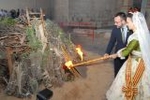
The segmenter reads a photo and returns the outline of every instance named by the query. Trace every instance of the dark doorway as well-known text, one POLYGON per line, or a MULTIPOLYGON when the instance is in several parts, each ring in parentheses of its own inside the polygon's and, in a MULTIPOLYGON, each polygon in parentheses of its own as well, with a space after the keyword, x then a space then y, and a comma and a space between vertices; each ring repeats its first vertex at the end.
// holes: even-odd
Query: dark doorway
POLYGON ((142 0, 133 0, 133 7, 138 7, 140 10, 142 5, 142 0))

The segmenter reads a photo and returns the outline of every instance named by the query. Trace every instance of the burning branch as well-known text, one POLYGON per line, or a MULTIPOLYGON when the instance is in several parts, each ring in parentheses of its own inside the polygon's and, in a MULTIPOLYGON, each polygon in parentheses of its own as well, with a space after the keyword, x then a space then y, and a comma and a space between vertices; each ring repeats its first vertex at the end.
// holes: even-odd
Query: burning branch
POLYGON ((80 57, 81 61, 83 61, 83 53, 81 49, 81 46, 79 44, 76 49, 77 52, 80 57))
POLYGON ((65 63, 65 65, 68 69, 72 69, 71 68, 73 65, 72 61, 69 61, 65 63))
POLYGON ((64 56, 66 61, 69 61, 71 59, 69 55, 66 50, 64 45, 61 46, 61 48, 63 53, 63 57, 64 56))
POLYGON ((71 62, 71 57, 70 56, 67 52, 64 45, 62 46, 61 47, 61 48, 63 52, 63 56, 65 57, 65 61, 66 61, 65 65, 69 70, 69 71, 77 77, 80 77, 80 74, 75 67, 71 67, 73 66, 72 60, 71 62))

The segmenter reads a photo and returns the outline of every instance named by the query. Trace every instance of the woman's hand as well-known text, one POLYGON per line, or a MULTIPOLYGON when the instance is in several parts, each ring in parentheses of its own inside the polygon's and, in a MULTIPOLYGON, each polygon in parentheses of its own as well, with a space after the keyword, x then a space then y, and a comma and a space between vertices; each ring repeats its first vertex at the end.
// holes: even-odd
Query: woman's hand
POLYGON ((111 56, 109 57, 114 59, 118 57, 117 53, 115 54, 109 55, 111 56))
POLYGON ((110 54, 112 55, 106 54, 104 54, 103 59, 114 59, 118 57, 117 53, 115 54, 110 54))

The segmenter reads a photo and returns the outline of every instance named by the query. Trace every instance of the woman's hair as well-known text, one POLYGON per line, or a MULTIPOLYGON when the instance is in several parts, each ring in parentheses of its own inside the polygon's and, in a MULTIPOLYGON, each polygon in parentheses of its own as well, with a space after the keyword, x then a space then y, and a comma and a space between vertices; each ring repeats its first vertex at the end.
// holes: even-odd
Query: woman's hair
POLYGON ((130 8, 129 8, 127 16, 128 17, 132 19, 133 15, 133 13, 138 12, 140 12, 140 9, 137 7, 132 7, 130 8))
POLYGON ((127 17, 131 18, 132 20, 133 14, 129 12, 127 15, 127 17))
POLYGON ((133 12, 131 13, 136 12, 140 12, 140 8, 136 7, 130 7, 128 10, 128 12, 133 12))

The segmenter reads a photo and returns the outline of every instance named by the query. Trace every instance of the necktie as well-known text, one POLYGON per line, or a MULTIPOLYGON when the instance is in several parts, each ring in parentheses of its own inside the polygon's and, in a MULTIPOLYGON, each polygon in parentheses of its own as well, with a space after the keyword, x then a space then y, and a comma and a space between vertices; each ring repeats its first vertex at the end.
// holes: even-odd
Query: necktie
POLYGON ((124 44, 126 40, 125 35, 125 28, 121 28, 122 36, 122 40, 124 44))

